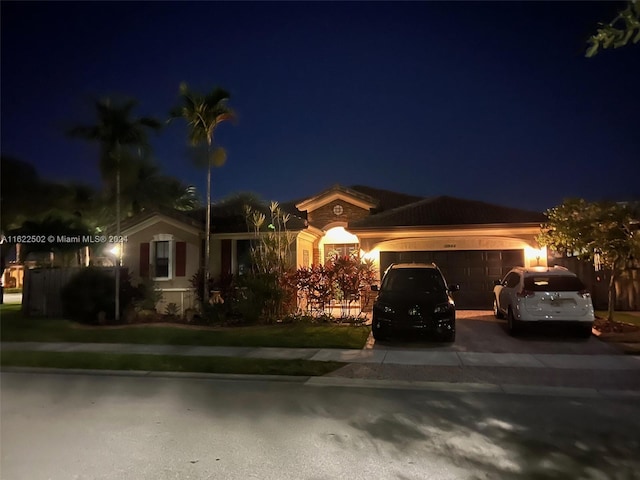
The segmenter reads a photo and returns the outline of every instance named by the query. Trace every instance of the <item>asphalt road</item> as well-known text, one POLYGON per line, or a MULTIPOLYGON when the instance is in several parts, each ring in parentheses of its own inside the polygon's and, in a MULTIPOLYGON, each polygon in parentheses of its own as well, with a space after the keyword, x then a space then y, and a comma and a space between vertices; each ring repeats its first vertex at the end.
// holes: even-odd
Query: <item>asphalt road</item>
POLYGON ((636 398, 601 398, 509 395, 492 393, 320 387, 301 383, 150 377, 6 373, 1 373, 1 476, 3 480, 140 479, 346 479, 430 479, 434 480, 525 479, 640 479, 640 407, 636 398))

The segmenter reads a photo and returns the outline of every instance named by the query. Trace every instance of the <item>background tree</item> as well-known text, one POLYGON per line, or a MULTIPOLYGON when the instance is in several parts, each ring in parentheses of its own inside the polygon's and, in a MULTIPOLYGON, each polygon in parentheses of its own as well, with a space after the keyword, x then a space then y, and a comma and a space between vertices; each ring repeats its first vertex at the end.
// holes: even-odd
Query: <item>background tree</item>
MULTIPOLYGON (((96 190, 89 186, 76 183, 66 184, 49 181, 42 179, 35 167, 28 162, 7 156, 0 158, 2 170, 0 193, 2 205, 1 225, 2 233, 9 237, 20 234, 33 234, 42 235, 47 231, 57 235, 96 234, 101 221, 100 217, 99 200, 96 190)), ((64 245, 44 243, 40 245, 24 243, 19 251, 23 260, 29 252, 53 252, 56 256, 56 260, 65 263, 65 259, 71 262, 73 254, 77 254, 78 250, 82 245, 64 245)), ((3 241, 1 249, 0 262, 4 268, 7 259, 18 255, 18 250, 13 242, 3 241)))
POLYGON ((89 225, 93 225, 97 219, 95 208, 97 202, 95 189, 89 186, 77 183, 65 184, 42 179, 33 165, 28 162, 7 156, 2 156, 0 160, 1 166, 1 182, 0 191, 2 206, 1 225, 2 231, 6 234, 10 231, 20 227, 26 220, 40 220, 49 215, 73 215, 81 218, 89 225))
POLYGON ((600 202, 589 203, 583 199, 566 200, 562 205, 552 208, 545 213, 549 220, 542 226, 542 231, 538 238, 539 244, 547 246, 561 254, 570 255, 593 262, 611 271, 608 298, 608 321, 612 322, 614 318, 615 294, 615 279, 628 267, 630 262, 640 257, 640 234, 638 218, 634 213, 633 205, 624 203, 600 202))
POLYGON ((147 209, 158 207, 184 211, 193 210, 199 207, 201 203, 197 191, 194 186, 187 186, 177 179, 161 173, 160 168, 150 162, 137 162, 138 164, 127 177, 122 179, 122 195, 125 211, 125 215, 130 216, 137 214, 147 209))
POLYGON ((70 266, 78 264, 79 248, 91 245, 91 243, 82 239, 92 235, 92 229, 85 224, 81 218, 72 215, 52 213, 39 220, 27 220, 18 228, 11 231, 9 235, 42 236, 48 240, 37 243, 25 243, 20 246, 20 261, 24 261, 30 253, 41 253, 54 254, 46 264, 50 266, 70 266), (64 239, 68 237, 79 237, 80 241, 71 242, 64 239))
MULTIPOLYGON (((120 237, 120 222, 121 218, 120 205, 121 170, 135 163, 134 159, 142 158, 150 152, 147 134, 149 129, 158 129, 162 126, 159 121, 148 117, 137 118, 132 116, 132 112, 137 103, 133 100, 127 100, 118 105, 110 99, 103 99, 95 103, 97 118, 97 124, 89 126, 77 126, 69 131, 69 135, 99 143, 100 147, 99 165, 103 180, 108 189, 115 183, 116 217, 116 235, 120 237)), ((116 303, 115 310, 116 320, 119 320, 119 284, 120 276, 116 272, 116 303)), ((119 269, 120 259, 116 263, 119 269)))
POLYGON ((138 103, 133 100, 128 100, 118 103, 108 98, 94 102, 97 119, 96 125, 87 125, 74 127, 69 132, 70 136, 98 143, 100 148, 99 161, 99 168, 103 183, 103 193, 110 203, 116 203, 116 222, 119 228, 119 222, 121 202, 121 182, 123 178, 127 180, 127 184, 134 183, 140 169, 144 164, 151 150, 148 140, 148 130, 158 130, 161 126, 161 122, 149 117, 133 118, 133 110, 138 103))
POLYGON ((227 105, 230 95, 226 90, 216 87, 209 93, 204 95, 191 91, 186 83, 181 83, 180 88, 181 105, 174 108, 170 113, 171 118, 184 118, 187 122, 189 130, 188 135, 189 143, 193 146, 206 146, 204 157, 207 171, 206 215, 205 224, 204 287, 203 298, 208 299, 207 287, 209 278, 211 215, 211 170, 213 166, 224 162, 226 156, 223 150, 214 150, 214 133, 220 123, 234 118, 234 112, 227 105))
POLYGON ((594 57, 601 49, 618 48, 627 45, 630 41, 636 45, 640 40, 640 0, 630 0, 626 8, 622 11, 608 24, 600 23, 596 33, 589 38, 588 42, 590 45, 585 54, 586 57, 594 57))

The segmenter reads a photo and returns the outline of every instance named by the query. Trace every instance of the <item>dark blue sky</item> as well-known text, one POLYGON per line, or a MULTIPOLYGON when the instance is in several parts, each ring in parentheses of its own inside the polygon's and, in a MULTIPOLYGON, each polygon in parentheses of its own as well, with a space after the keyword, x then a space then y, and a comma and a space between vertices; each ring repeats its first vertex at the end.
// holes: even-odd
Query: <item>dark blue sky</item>
MULTIPOLYGON (((228 164, 213 171, 213 190, 216 200, 239 190, 257 192, 265 199, 291 200, 314 194, 336 183, 366 185, 425 196, 444 194, 540 211, 573 196, 626 200, 640 197, 640 133, 638 111, 640 76, 640 45, 605 51, 590 59, 584 57, 586 40, 599 21, 610 21, 625 4, 620 2, 452 2, 262 3, 82 2, 68 3, 2 2, 2 144, 2 153, 34 163, 46 178, 98 184, 97 149, 82 141, 65 137, 67 127, 94 122, 91 99, 117 93, 138 99, 137 115, 164 118, 177 100, 180 81, 204 92, 218 84, 231 92, 230 104, 239 114, 237 125, 222 124, 216 138, 228 151, 228 164)), ((186 124, 177 121, 152 138, 155 156, 165 172, 197 186, 204 197, 206 176, 186 159, 186 124)))

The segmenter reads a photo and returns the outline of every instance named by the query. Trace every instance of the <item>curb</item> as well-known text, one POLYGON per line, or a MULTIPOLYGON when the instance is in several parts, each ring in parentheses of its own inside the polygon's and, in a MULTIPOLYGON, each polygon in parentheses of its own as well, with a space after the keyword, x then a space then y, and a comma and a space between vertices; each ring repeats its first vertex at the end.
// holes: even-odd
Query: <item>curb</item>
POLYGON ((425 391, 456 393, 472 393, 559 397, 600 398, 627 398, 640 399, 640 390, 614 390, 590 388, 559 387, 508 384, 439 382, 359 379, 340 377, 322 377, 275 375, 212 374, 192 372, 177 372, 105 370, 20 367, 8 367, 1 370, 0 373, 37 374, 115 376, 126 377, 171 378, 224 381, 252 381, 293 383, 311 387, 356 388, 425 391))
POLYGON ((313 377, 305 376, 282 375, 234 374, 209 373, 191 372, 184 372, 132 370, 112 370, 69 368, 23 367, 12 366, 0 369, 0 373, 39 374, 70 375, 116 376, 126 377, 173 378, 212 380, 243 381, 268 381, 292 383, 304 383, 313 377))

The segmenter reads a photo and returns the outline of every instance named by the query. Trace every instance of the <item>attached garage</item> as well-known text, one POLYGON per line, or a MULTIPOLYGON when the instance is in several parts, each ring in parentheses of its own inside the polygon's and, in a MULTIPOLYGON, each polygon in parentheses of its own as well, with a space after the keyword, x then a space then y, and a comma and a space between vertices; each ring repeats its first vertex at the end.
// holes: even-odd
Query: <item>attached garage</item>
POLYGON ((492 309, 492 299, 491 294, 495 280, 503 277, 513 266, 524 265, 524 251, 520 249, 508 250, 467 250, 445 251, 380 251, 380 271, 381 275, 391 263, 435 263, 442 271, 448 283, 455 283, 460 285, 460 291, 455 293, 456 309, 492 309))

